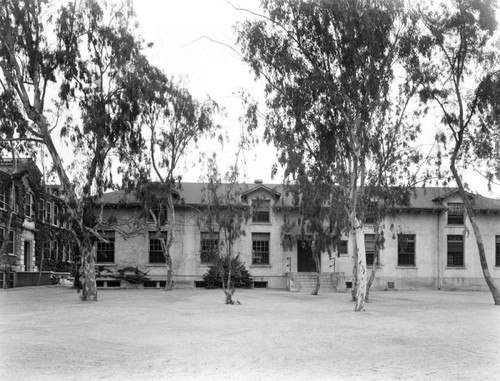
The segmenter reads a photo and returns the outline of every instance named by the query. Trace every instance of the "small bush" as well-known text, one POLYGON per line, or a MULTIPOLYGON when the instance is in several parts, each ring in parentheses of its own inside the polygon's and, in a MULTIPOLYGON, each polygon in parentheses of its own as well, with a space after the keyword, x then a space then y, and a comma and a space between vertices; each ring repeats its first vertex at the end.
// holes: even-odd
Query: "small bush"
MULTIPOLYGON (((209 268, 207 273, 203 275, 203 279, 206 283, 206 288, 222 288, 222 278, 226 283, 227 279, 228 269, 227 263, 225 258, 217 258, 209 268)), ((231 260, 232 276, 232 283, 235 288, 251 288, 253 283, 251 275, 246 268, 244 263, 239 260, 239 256, 231 260)))

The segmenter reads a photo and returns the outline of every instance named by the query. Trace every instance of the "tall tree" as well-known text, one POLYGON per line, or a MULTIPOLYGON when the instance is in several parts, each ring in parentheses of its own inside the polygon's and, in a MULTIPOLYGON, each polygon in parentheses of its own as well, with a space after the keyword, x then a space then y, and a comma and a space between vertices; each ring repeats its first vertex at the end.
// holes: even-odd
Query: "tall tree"
POLYGON ((53 2, 41 0, 5 0, 0 6, 0 57, 1 79, 3 86, 14 93, 20 110, 26 121, 26 139, 46 146, 62 187, 70 214, 70 225, 81 253, 82 263, 81 269, 83 287, 82 300, 97 300, 97 293, 94 270, 95 256, 92 243, 95 234, 92 207, 93 196, 99 195, 112 183, 110 154, 116 154, 120 160, 125 153, 140 149, 141 131, 136 122, 140 110, 138 102, 141 94, 142 84, 139 74, 146 61, 140 52, 142 45, 130 24, 133 13, 129 4, 120 4, 116 6, 102 6, 95 0, 75 1, 56 9, 53 2), (61 129, 61 135, 69 138, 77 155, 83 158, 79 164, 84 176, 73 183, 67 174, 68 165, 63 162, 61 147, 55 141, 54 122, 63 111, 62 106, 66 106, 69 114, 81 109, 80 118, 68 119, 61 129), (58 92, 60 101, 49 99, 58 92))
POLYGON ((235 165, 231 166, 224 177, 219 174, 215 154, 208 162, 208 182, 203 196, 200 220, 200 225, 207 229, 213 235, 218 235, 217 246, 214 250, 213 262, 222 281, 222 286, 225 296, 225 304, 234 304, 233 297, 235 290, 234 280, 235 273, 239 269, 232 267, 238 264, 238 256, 235 252, 235 244, 240 237, 245 235, 245 226, 251 215, 251 209, 241 203, 241 186, 238 181, 239 174, 238 167, 238 158, 235 165))
MULTIPOLYGON (((416 137, 417 127, 408 121, 406 109, 416 89, 412 80, 405 75, 405 49, 412 31, 403 3, 397 0, 381 2, 363 1, 332 1, 322 0, 301 2, 291 1, 267 1, 262 4, 266 15, 256 21, 247 21, 238 27, 238 41, 243 51, 245 60, 251 66, 257 77, 265 77, 267 102, 270 112, 266 118, 267 136, 281 152, 280 161, 285 167, 285 176, 295 178, 301 170, 309 176, 313 173, 331 187, 332 211, 342 210, 343 217, 337 221, 347 223, 339 229, 350 233, 354 255, 353 275, 355 282, 353 297, 357 300, 355 311, 363 311, 366 289, 366 262, 363 231, 363 217, 366 206, 363 195, 367 184, 378 183, 370 179, 385 177, 388 184, 396 185, 400 172, 409 169, 402 163, 415 155, 404 155, 402 151, 409 151, 409 143, 416 137), (396 69, 401 71, 403 78, 397 78, 394 73, 396 69)), ((413 178, 407 172, 406 178, 413 178)))
POLYGON ((495 1, 489 0, 455 0, 441 2, 438 7, 419 8, 418 15, 422 22, 423 33, 417 46, 421 47, 416 59, 415 74, 425 86, 419 94, 423 102, 435 102, 442 115, 442 123, 446 128, 446 133, 438 134, 437 139, 442 142, 451 139, 450 166, 452 176, 457 185, 465 210, 475 235, 483 274, 496 305, 500 305, 500 291, 491 277, 488 266, 481 232, 476 220, 476 214, 467 195, 460 171, 469 165, 478 166, 478 159, 486 163, 486 167, 496 169, 496 171, 487 170, 486 177, 491 181, 495 175, 499 177, 498 155, 500 143, 499 111, 500 107, 500 57, 495 32, 497 28, 495 1))
POLYGON ((126 182, 134 187, 137 197, 142 201, 147 218, 153 221, 154 229, 159 240, 166 265, 166 290, 171 290, 173 285, 173 274, 171 248, 175 240, 176 215, 175 206, 180 199, 179 194, 182 179, 180 166, 191 148, 203 137, 213 137, 217 128, 213 118, 218 109, 218 105, 210 99, 203 102, 197 101, 182 84, 167 78, 161 70, 149 66, 143 76, 144 93, 140 104, 142 112, 140 120, 148 132, 148 138, 143 141, 141 149, 125 157, 125 166, 119 168, 126 182))

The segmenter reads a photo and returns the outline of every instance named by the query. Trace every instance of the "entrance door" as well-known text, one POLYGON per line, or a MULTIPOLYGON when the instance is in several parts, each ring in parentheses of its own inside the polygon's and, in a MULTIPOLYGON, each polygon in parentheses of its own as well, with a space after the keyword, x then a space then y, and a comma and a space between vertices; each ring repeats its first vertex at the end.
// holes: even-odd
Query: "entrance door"
POLYGON ((31 271, 32 269, 32 259, 31 242, 29 241, 25 241, 24 244, 24 257, 25 271, 31 271))
POLYGON ((297 272, 316 272, 316 264, 312 255, 312 251, 310 245, 308 241, 297 241, 297 272))

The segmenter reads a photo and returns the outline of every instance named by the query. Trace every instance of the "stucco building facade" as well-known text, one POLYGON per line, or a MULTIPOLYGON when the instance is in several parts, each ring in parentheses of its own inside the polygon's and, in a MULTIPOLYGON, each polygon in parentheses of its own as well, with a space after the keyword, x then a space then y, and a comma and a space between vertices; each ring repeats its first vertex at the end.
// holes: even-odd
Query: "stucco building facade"
MULTIPOLYGON (((373 289, 393 288, 403 290, 423 289, 472 290, 483 290, 487 287, 482 274, 475 237, 468 219, 464 213, 460 198, 455 188, 416 188, 409 206, 393 210, 386 219, 384 225, 385 244, 382 248, 373 289)), ((252 208, 253 200, 260 200, 252 216, 245 225, 245 234, 236 241, 235 250, 252 275, 256 286, 306 292, 311 285, 310 279, 315 266, 306 240, 299 232, 283 233, 284 209, 288 210, 287 218, 296 219, 300 217, 291 207, 292 200, 284 194, 282 186, 259 183, 240 185, 242 206, 252 208)), ((131 195, 119 191, 105 194, 101 200, 99 210, 101 221, 108 221, 104 232, 108 243, 96 243, 99 287, 126 287, 130 285, 107 276, 124 267, 131 266, 146 272, 151 280, 146 287, 163 287, 166 270, 152 224, 142 217, 141 204, 131 195)), ((174 230, 175 238, 171 251, 172 255, 175 287, 193 287, 199 285, 210 263, 204 252, 219 239, 208 232, 199 217, 206 183, 183 183, 176 206, 175 223, 168 221, 163 228, 174 230)), ((469 194, 482 232, 490 273, 500 285, 500 200, 469 194)), ((325 252, 321 254, 322 291, 344 291, 351 285, 353 264, 352 245, 348 236, 343 238, 330 254, 325 252)), ((373 227, 365 223, 364 232, 369 270, 373 265, 373 227)))

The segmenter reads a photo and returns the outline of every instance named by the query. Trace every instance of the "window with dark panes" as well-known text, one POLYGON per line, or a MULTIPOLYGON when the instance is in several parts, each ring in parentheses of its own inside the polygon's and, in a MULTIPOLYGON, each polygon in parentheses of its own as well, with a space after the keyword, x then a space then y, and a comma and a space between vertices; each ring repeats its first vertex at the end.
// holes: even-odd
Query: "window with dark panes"
POLYGON ((52 207, 51 203, 47 201, 45 207, 45 222, 49 224, 52 222, 52 207))
POLYGON ((270 222, 270 200, 253 200, 252 205, 253 214, 252 215, 252 221, 255 222, 270 222))
POLYGON ((368 266, 372 266, 374 264, 375 250, 375 234, 366 234, 364 235, 365 241, 366 263, 368 266))
POLYGON ((348 254, 348 241, 346 240, 342 240, 338 242, 338 256, 347 256, 348 254))
POLYGON ((52 224, 56 226, 59 226, 59 207, 54 202, 53 209, 54 207, 53 215, 53 219, 52 224))
POLYGON ((252 233, 252 264, 256 265, 263 264, 269 264, 270 244, 270 233, 252 233))
POLYGON ((33 217, 34 217, 33 198, 33 197, 32 193, 28 192, 27 192, 25 196, 25 216, 30 218, 33 217))
MULTIPOLYGON (((15 232, 12 229, 9 233, 6 248, 6 252, 4 253, 12 255, 14 254, 15 232)), ((2 245, 5 238, 5 229, 1 228, 0 229, 0 246, 2 245)))
POLYGON ((45 220, 45 203, 43 199, 40 199, 38 203, 38 217, 39 221, 44 222, 45 220))
POLYGON ((497 235, 495 238, 495 265, 496 267, 500 267, 500 235, 497 235))
POLYGON ((200 253, 201 263, 204 264, 212 263, 215 257, 218 253, 219 243, 219 232, 202 232, 201 234, 200 253))
POLYGON ((367 224, 374 224, 376 221, 377 203, 375 202, 369 202, 366 208, 364 222, 367 224))
POLYGON ((448 203, 448 224, 451 225, 463 225, 464 223, 464 211, 463 204, 461 203, 448 203))
POLYGON ((398 266, 415 266, 415 235, 403 234, 398 234, 398 266))
POLYGON ((447 267, 460 267, 464 266, 464 242, 463 235, 447 235, 447 267))
POLYGON ((100 233, 105 240, 106 241, 97 241, 96 243, 97 263, 114 263, 115 255, 115 231, 107 231, 100 233))
POLYGON ((149 263, 165 263, 165 258, 162 251, 160 239, 158 238, 158 234, 155 232, 150 232, 149 235, 149 263))

